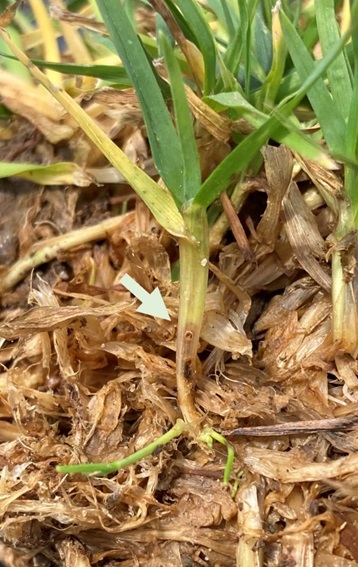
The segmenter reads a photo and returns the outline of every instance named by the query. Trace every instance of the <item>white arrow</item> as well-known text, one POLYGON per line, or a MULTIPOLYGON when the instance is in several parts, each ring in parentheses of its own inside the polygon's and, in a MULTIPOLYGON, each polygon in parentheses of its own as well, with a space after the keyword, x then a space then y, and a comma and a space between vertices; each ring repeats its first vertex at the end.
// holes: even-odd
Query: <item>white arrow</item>
POLYGON ((149 293, 130 276, 126 274, 120 279, 119 283, 129 290, 135 297, 137 297, 142 304, 137 310, 138 312, 150 315, 159 318, 170 320, 170 317, 160 292, 159 288, 154 289, 153 293, 149 293))

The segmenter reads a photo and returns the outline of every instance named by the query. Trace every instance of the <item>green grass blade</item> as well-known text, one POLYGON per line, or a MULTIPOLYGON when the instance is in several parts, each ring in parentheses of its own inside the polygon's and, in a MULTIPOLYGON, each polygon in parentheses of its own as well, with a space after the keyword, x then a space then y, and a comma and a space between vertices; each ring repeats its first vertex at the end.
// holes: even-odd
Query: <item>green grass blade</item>
MULTIPOLYGON (((346 154, 348 158, 354 161, 358 161, 358 27, 356 26, 352 34, 353 56, 353 90, 347 123, 346 136, 346 154)), ((348 166, 345 169, 345 190, 352 206, 353 220, 354 225, 357 229, 358 223, 358 167, 348 166)), ((355 7, 358 6, 358 2, 355 2, 355 7)))
MULTIPOLYGON (((347 120, 349 112, 352 95, 352 86, 344 50, 343 50, 332 63, 327 70, 327 75, 332 96, 335 101, 339 101, 338 109, 342 116, 343 120, 347 120)), ((317 26, 323 55, 326 55, 329 51, 340 39, 340 35, 337 23, 336 17, 334 0, 316 0, 315 3, 317 26)))
POLYGON ((158 49, 158 53, 159 57, 163 57, 162 44, 160 39, 163 34, 169 43, 172 50, 174 50, 175 46, 175 41, 166 23, 160 14, 156 13, 156 38, 158 49))
POLYGON ((345 34, 326 56, 316 65, 311 73, 305 80, 295 95, 282 102, 271 117, 257 130, 248 136, 229 154, 206 180, 194 200, 194 203, 203 206, 209 206, 223 190, 228 186, 233 175, 237 174, 245 169, 269 138, 275 139, 282 126, 302 99, 319 82, 329 66, 339 53, 347 40, 348 34, 345 34))
POLYGON ((61 473, 67 474, 76 473, 81 473, 85 475, 103 475, 111 473, 137 463, 141 460, 153 454, 155 451, 164 446, 175 438, 180 436, 185 430, 185 424, 183 420, 178 419, 174 426, 168 431, 156 439, 151 443, 122 459, 114 462, 106 463, 89 463, 62 465, 57 466, 56 470, 61 473))
POLYGON ((242 42, 244 69, 244 89, 247 99, 250 89, 250 33, 251 27, 250 23, 249 18, 248 8, 246 0, 243 2, 239 2, 240 16, 240 26, 242 29, 242 42))
POLYGON ((287 51, 285 43, 282 34, 277 7, 275 7, 272 17, 272 43, 273 53, 272 64, 260 94, 263 109, 272 109, 276 100, 280 86, 282 83, 285 67, 287 51))
MULTIPOLYGON (((115 85, 119 88, 128 88, 133 86, 131 81, 125 68, 118 65, 109 65, 61 63, 52 62, 36 59, 30 60, 37 66, 41 68, 46 68, 54 70, 64 74, 86 76, 94 77, 115 85)), ((145 45, 147 51, 155 58, 159 56, 158 50, 156 45, 151 38, 147 38, 145 45)), ((165 98, 168 98, 170 89, 167 84, 160 76, 156 77, 161 91, 165 98)), ((189 69, 188 65, 182 54, 177 52, 176 57, 183 73, 188 73, 189 69)), ((117 54, 115 47, 109 38, 97 38, 98 43, 102 43, 102 39, 107 47, 111 46, 110 50, 117 54)), ((0 56, 15 60, 15 57, 4 52, 0 52, 0 56)))
POLYGON ((356 31, 353 35, 352 40, 355 50, 354 77, 353 90, 349 112, 349 115, 347 123, 346 136, 346 152, 347 156, 354 161, 358 159, 358 27, 356 31))
POLYGON ((135 89, 140 103, 147 129, 154 161, 159 173, 168 187, 176 200, 181 191, 183 170, 179 140, 170 115, 150 64, 136 33, 131 24, 124 8, 119 0, 96 0, 113 42, 135 89))
MULTIPOLYGON (((153 59, 160 57, 156 38, 152 37, 142 34, 137 34, 147 54, 153 59)), ((117 54, 117 51, 113 43, 110 38, 101 36, 93 33, 90 36, 90 44, 96 43, 104 47, 113 53, 117 54)), ((182 72, 186 74, 190 73, 190 68, 184 56, 181 52, 176 52, 176 56, 179 62, 182 72)), ((156 78, 160 85, 161 85, 160 77, 158 75, 156 78)))
MULTIPOLYGON (((128 88, 132 86, 132 84, 124 67, 109 65, 86 65, 88 64, 81 65, 69 63, 55 63, 32 58, 32 61, 36 66, 53 70, 64 74, 84 76, 94 77, 117 85, 123 88, 128 88)), ((0 52, 0 56, 15 60, 17 59, 13 56, 0 52)))
POLYGON ((237 0, 206 0, 205 4, 210 10, 216 14, 218 21, 219 29, 226 28, 228 34, 229 23, 228 25, 227 16, 229 15, 231 23, 235 31, 239 24, 239 19, 238 17, 239 13, 237 5, 237 0))
POLYGON ((290 96, 294 95, 294 93, 298 91, 302 83, 296 71, 293 70, 283 76, 278 87, 276 96, 275 101, 281 101, 290 96))
POLYGON ((220 76, 215 86, 214 92, 231 91, 238 91, 243 93, 242 88, 235 76, 232 74, 225 64, 221 55, 219 51, 217 55, 218 62, 218 66, 220 70, 220 76))
POLYGON ((258 65, 252 49, 252 40, 253 22, 256 10, 258 0, 248 0, 244 2, 239 2, 241 19, 242 19, 243 30, 244 58, 245 92, 247 98, 249 98, 251 89, 251 68, 254 60, 257 66, 258 65))
POLYGON ((192 31, 186 17, 181 12, 178 8, 176 4, 170 0, 165 0, 165 1, 173 15, 176 21, 186 38, 193 43, 197 45, 195 35, 192 31))
MULTIPOLYGON (((1 67, 5 68, 7 71, 12 73, 16 76, 28 82, 32 82, 31 76, 27 69, 13 57, 9 56, 11 52, 4 41, 0 38, 0 50, 4 53, 0 53, 4 58, 1 62, 1 67)), ((21 37, 17 31, 13 26, 9 26, 7 30, 10 36, 16 45, 21 49, 21 37)))
POLYGON ((72 162, 62 162, 51 165, 41 165, 25 163, 0 162, 0 178, 4 178, 14 176, 19 176, 32 181, 41 185, 74 185, 82 187, 89 186, 94 180, 82 170, 79 166, 72 162))
MULTIPOLYGON (((325 139, 330 150, 333 154, 338 153, 343 154, 344 149, 345 124, 339 109, 338 101, 333 100, 322 78, 320 76, 308 91, 307 95, 313 108, 321 127, 325 139)), ((302 82, 305 82, 320 67, 315 65, 301 38, 294 27, 285 14, 281 11, 281 24, 289 53, 302 82)), ((343 49, 343 44, 339 42, 335 44, 340 46, 339 52, 343 49)))
MULTIPOLYGON (((300 129, 299 122, 292 116, 281 119, 283 127, 272 133, 272 138, 279 143, 283 143, 293 150, 310 160, 320 160, 325 158, 322 154, 322 148, 316 140, 311 136, 305 135, 300 129)), ((261 128, 270 116, 258 110, 252 105, 238 92, 228 92, 206 97, 203 99, 209 106, 218 112, 229 109, 236 111, 236 116, 232 119, 246 118, 250 124, 256 128, 261 128)))
POLYGON ((267 142, 275 125, 272 117, 257 130, 245 138, 221 163, 206 180, 203 184, 200 190, 194 200, 195 204, 206 207, 210 205, 224 189, 228 187, 233 175, 245 170, 251 161, 257 154, 262 146, 267 142))
POLYGON ((231 8, 228 4, 227 0, 220 0, 221 5, 224 19, 228 36, 229 40, 231 41, 235 34, 235 32, 237 25, 237 21, 231 8))
MULTIPOLYGON (((198 2, 191 0, 176 0, 175 5, 185 16, 185 20, 191 31, 192 35, 195 39, 196 44, 200 50, 204 59, 205 69, 205 73, 204 94, 208 94, 213 91, 215 82, 216 66, 216 49, 213 35, 208 25, 198 2)), ((171 10, 175 18, 177 12, 173 9, 174 3, 170 0, 165 0, 167 5, 171 10)), ((186 31, 182 28, 183 34, 186 31)), ((182 23, 177 20, 179 25, 182 23)))
POLYGON ((168 72, 170 82, 175 115, 176 126, 180 141, 183 164, 184 168, 183 173, 183 192, 180 196, 180 200, 183 204, 195 197, 201 185, 201 175, 199 159, 194 133, 191 114, 189 108, 186 96, 184 84, 179 65, 175 57, 171 46, 164 35, 162 34, 160 39, 160 43, 168 72))
POLYGON ((262 8, 260 6, 256 13, 253 24, 254 30, 254 46, 257 59, 261 67, 264 71, 266 76, 269 71, 271 67, 272 63, 272 40, 271 33, 266 24, 264 20, 262 12, 262 8))
POLYGON ((243 26, 239 25, 236 30, 235 35, 232 39, 227 48, 223 56, 223 60, 227 68, 235 75, 237 74, 242 56, 243 50, 243 44, 242 37, 243 39, 242 31, 242 27, 243 26))

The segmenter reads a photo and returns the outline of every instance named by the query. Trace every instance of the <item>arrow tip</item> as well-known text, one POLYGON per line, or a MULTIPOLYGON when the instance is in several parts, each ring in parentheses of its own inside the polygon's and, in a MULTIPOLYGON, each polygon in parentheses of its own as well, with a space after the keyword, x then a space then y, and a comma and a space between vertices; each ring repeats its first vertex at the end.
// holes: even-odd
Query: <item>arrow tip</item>
POLYGON ((143 301, 141 306, 137 310, 137 312, 164 319, 169 320, 171 319, 168 312, 161 294, 159 288, 156 288, 152 293, 148 294, 148 297, 143 301))

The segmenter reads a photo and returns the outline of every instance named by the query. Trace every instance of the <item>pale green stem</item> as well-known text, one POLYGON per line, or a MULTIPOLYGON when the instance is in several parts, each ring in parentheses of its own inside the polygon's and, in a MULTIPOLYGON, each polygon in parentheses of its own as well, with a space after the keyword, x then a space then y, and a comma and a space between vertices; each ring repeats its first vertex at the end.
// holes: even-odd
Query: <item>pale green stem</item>
POLYGON ((185 429, 186 425, 182 420, 178 420, 174 426, 167 432, 148 445, 123 459, 109 463, 87 463, 71 465, 61 465, 56 467, 57 472, 66 474, 69 473, 79 473, 87 475, 92 474, 100 475, 112 473, 131 465, 135 464, 141 460, 151 455, 159 448, 165 445, 175 438, 181 435, 185 429))
POLYGON ((203 441, 209 445, 209 447, 212 447, 212 441, 215 440, 225 446, 227 450, 227 459, 224 472, 223 481, 224 486, 229 484, 229 482, 235 457, 234 447, 220 434, 211 428, 208 428, 203 430, 198 439, 203 441))
MULTIPOLYGON (((335 232, 335 236, 337 243, 337 249, 333 251, 332 258, 332 335, 333 341, 339 343, 342 350, 356 357, 358 350, 358 319, 357 296, 357 237, 355 233, 354 213, 357 206, 352 206, 346 201, 340 202, 340 208, 338 224, 335 232)), ((345 181, 345 191, 349 196, 348 186, 351 177, 348 172, 345 181)))
POLYGON ((209 233, 205 208, 195 205, 191 205, 182 212, 189 234, 195 238, 196 242, 183 239, 179 239, 180 267, 180 298, 177 343, 176 368, 178 403, 184 419, 187 423, 196 424, 202 418, 195 407, 194 396, 195 383, 197 372, 197 355, 204 312, 208 273, 209 249, 209 233))

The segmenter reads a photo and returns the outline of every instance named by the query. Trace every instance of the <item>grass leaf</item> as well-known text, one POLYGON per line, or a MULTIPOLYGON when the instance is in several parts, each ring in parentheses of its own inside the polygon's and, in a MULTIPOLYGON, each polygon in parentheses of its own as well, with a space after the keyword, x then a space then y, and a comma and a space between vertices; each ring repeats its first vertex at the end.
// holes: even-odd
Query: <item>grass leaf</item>
POLYGON ((271 118, 264 123, 260 128, 245 138, 221 163, 206 180, 195 198, 193 203, 203 206, 209 206, 224 189, 228 187, 233 175, 237 174, 246 169, 251 161, 258 153, 263 145, 267 142, 274 127, 274 120, 271 118))
MULTIPOLYGON (((342 116, 343 120, 347 120, 349 112, 352 95, 352 86, 344 48, 342 51, 332 63, 327 70, 327 75, 332 96, 335 101, 339 101, 338 109, 342 116)), ((340 34, 338 28, 335 11, 334 0, 316 0, 315 5, 317 26, 323 55, 326 55, 329 51, 340 39, 340 34)))
POLYGON ((201 174, 198 153, 194 133, 191 114, 186 96, 184 84, 180 68, 171 47, 164 34, 161 34, 160 42, 169 76, 174 107, 176 125, 180 143, 184 169, 183 172, 183 190, 180 196, 180 200, 182 204, 186 203, 196 195, 201 185, 201 174))
MULTIPOLYGON (((323 158, 322 148, 316 140, 311 136, 306 135, 300 130, 298 121, 292 116, 287 118, 281 117, 283 128, 277 130, 272 132, 272 138, 279 143, 283 143, 291 149, 312 160, 319 160, 323 158)), ((244 117, 250 124, 256 128, 260 128, 268 119, 270 116, 258 110, 252 105, 238 92, 228 92, 204 98, 204 101, 218 112, 228 109, 233 109, 237 111, 236 119, 244 117)))
MULTIPOLYGON (((127 88, 133 86, 124 67, 111 65, 98 65, 94 64, 88 65, 84 64, 62 63, 55 63, 36 59, 32 59, 32 62, 40 68, 45 68, 65 74, 93 77, 115 84, 123 88, 127 88)), ((16 58, 7 54, 0 52, 0 56, 15 60, 16 58)))
MULTIPOLYGON (((2 67, 8 71, 21 78, 29 82, 33 81, 32 80, 31 76, 27 69, 13 57, 9 54, 11 53, 6 44, 1 38, 0 40, 0 56, 4 56, 4 61, 1 61, 2 67)), ((21 39, 20 35, 14 26, 9 26, 7 30, 15 44, 20 48, 22 48, 21 39)))
POLYGON ((262 8, 259 6, 255 16, 253 24, 254 30, 254 43, 256 56, 259 63, 265 74, 269 72, 272 62, 272 41, 271 32, 268 28, 264 19, 262 12, 262 8))
MULTIPOLYGON (((212 32, 206 21, 203 13, 198 3, 192 0, 176 0, 175 4, 170 0, 164 0, 176 18, 176 11, 174 7, 179 8, 185 17, 186 24, 189 26, 192 35, 195 39, 196 44, 200 50, 204 59, 205 69, 205 73, 204 94, 208 94, 213 91, 215 82, 216 66, 216 48, 212 32)), ((182 21, 177 20, 180 26, 182 21)), ((186 31, 182 28, 183 34, 186 31)))
POLYGON ((273 55, 271 68, 267 76, 261 92, 260 97, 263 103, 262 105, 264 109, 269 109, 273 108, 282 80, 284 74, 287 50, 282 33, 277 6, 275 8, 272 15, 272 41, 273 55))
MULTIPOLYGON (((350 105, 346 131, 346 154, 349 159, 358 162, 358 26, 356 26, 352 34, 354 78, 353 81, 353 90, 350 105)), ((350 166, 345 167, 345 190, 350 200, 353 211, 353 218, 354 226, 358 227, 358 167, 350 166)), ((358 16, 352 11, 352 18, 358 16)), ((358 4, 356 1, 355 5, 357 13, 358 4)))
POLYGON ((256 61, 256 66, 258 65, 252 49, 252 39, 253 23, 257 4, 257 0, 247 0, 247 2, 240 2, 240 15, 242 20, 243 30, 244 60, 245 91, 247 98, 249 98, 251 87, 251 72, 252 60, 256 61))
MULTIPOLYGON (((299 89, 293 97, 283 101, 275 110, 272 116, 257 130, 245 138, 221 163, 206 180, 195 198, 193 203, 203 206, 209 206, 223 190, 228 186, 233 175, 237 174, 245 170, 251 161, 270 137, 274 139, 281 130, 282 126, 286 124, 287 119, 305 95, 315 87, 317 83, 319 84, 323 75, 331 63, 339 54, 347 39, 348 34, 344 34, 341 38, 325 57, 314 67, 312 72, 307 76, 299 89)), ((320 154, 323 159, 325 154, 320 154)))
POLYGON ((234 36, 227 47, 223 56, 223 60, 227 68, 235 75, 237 75, 243 51, 242 28, 240 24, 236 29, 235 35, 234 36))
POLYGON ((220 0, 222 11, 223 19, 225 22, 226 27, 228 36, 230 40, 235 36, 235 31, 237 27, 237 20, 233 11, 231 7, 228 3, 227 0, 220 0))
POLYGON ((242 42, 244 69, 244 90, 247 98, 250 88, 250 41, 251 29, 248 10, 247 2, 239 2, 240 12, 240 26, 242 29, 242 42))
MULTIPOLYGON (((345 124, 338 107, 338 101, 333 100, 332 97, 325 84, 322 77, 319 76, 307 93, 309 99, 315 112, 328 146, 332 153, 344 154, 344 146, 345 124)), ((287 47, 293 62, 302 82, 305 82, 314 72, 319 67, 314 65, 312 58, 295 28, 284 13, 285 12, 281 12, 281 24, 287 47)), ((340 44, 340 52, 344 46, 340 44)))
POLYGON ((4 178, 14 176, 19 176, 30 180, 41 185, 74 185, 82 187, 89 186, 93 181, 89 175, 86 175, 85 171, 73 162, 62 162, 51 165, 41 165, 26 163, 0 162, 0 178, 4 178))
POLYGON ((183 165, 181 158, 181 150, 177 134, 157 81, 138 37, 129 20, 124 7, 116 0, 96 0, 118 53, 136 91, 146 124, 154 161, 159 173, 170 190, 176 195, 181 192, 182 185, 183 165))

